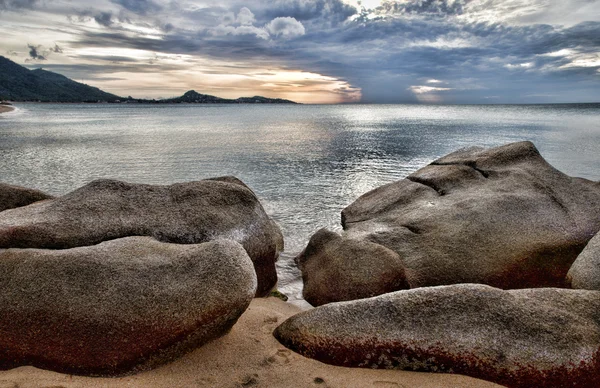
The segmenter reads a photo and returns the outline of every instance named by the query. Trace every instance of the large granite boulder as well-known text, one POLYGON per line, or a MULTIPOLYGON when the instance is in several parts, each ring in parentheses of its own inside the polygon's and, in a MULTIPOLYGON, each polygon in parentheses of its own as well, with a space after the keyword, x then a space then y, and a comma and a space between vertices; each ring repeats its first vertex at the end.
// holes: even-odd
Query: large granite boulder
POLYGON ((53 198, 52 196, 38 190, 18 186, 2 183, 0 183, 0 212, 6 210, 29 205, 29 204, 47 199, 53 198))
POLYGON ((337 234, 321 228, 310 240, 306 248, 295 260, 302 272, 304 285, 303 294, 306 301, 315 306, 332 302, 365 298, 403 289, 409 288, 405 276, 403 263, 398 254, 381 245, 362 240, 344 239, 337 234), (370 265, 365 267, 365 261, 370 265))
POLYGON ((130 236, 150 236, 164 242, 191 244, 220 239, 231 239, 243 245, 254 264, 258 279, 257 295, 262 296, 267 294, 277 282, 275 263, 283 246, 283 238, 279 228, 267 215, 256 196, 246 185, 231 176, 206 180, 162 186, 126 183, 114 180, 98 180, 63 196, 55 199, 0 213, 0 248, 38 248, 61 249, 93 245, 103 241, 130 236))
POLYGON ((600 291, 600 233, 598 233, 588 244, 574 262, 567 275, 567 280, 571 287, 577 289, 595 290, 600 291))
POLYGON ((545 289, 526 289, 506 291, 483 285, 463 284, 400 291, 371 298, 347 302, 331 303, 289 318, 275 330, 274 335, 285 346, 307 357, 331 364, 350 367, 377 368, 456 373, 484 379, 510 387, 600 387, 600 292, 551 288, 545 289))
MULTIPOLYGON (((491 149, 471 148, 456 152, 437 160, 400 181, 380 187, 362 196, 342 211, 343 238, 347 240, 367 241, 381 245, 397 253, 405 266, 405 275, 411 288, 462 283, 482 283, 505 289, 537 287, 566 287, 565 277, 572 263, 588 242, 600 229, 600 183, 568 176, 555 169, 544 160, 531 142, 521 142, 491 149)), ((305 263, 313 260, 337 262, 343 267, 346 259, 344 251, 326 250, 329 257, 304 257, 305 263)), ((373 245, 373 253, 361 252, 364 257, 362 268, 353 265, 353 271, 371 271, 371 258, 377 254, 373 245)), ((309 279, 317 278, 312 272, 303 276, 309 279)), ((319 268, 305 265, 306 271, 319 268)))
POLYGON ((252 263, 242 246, 232 240, 221 240, 198 244, 183 245, 162 243, 148 237, 131 237, 104 242, 95 246, 60 250, 28 249, 0 250, 0 370, 27 365, 73 374, 98 375, 121 375, 149 368, 171 360, 228 331, 248 306, 255 294, 257 282, 252 263))

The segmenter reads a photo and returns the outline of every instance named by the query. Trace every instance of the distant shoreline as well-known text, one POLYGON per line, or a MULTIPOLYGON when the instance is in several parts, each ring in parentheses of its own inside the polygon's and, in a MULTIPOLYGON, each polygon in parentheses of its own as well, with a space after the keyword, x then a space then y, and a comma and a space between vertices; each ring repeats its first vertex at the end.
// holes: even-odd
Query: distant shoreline
MULTIPOLYGON (((59 104, 70 105, 74 104, 89 105, 233 105, 231 106, 240 105, 306 105, 304 104, 291 101, 292 102, 175 102, 163 100, 130 100, 108 101, 39 101, 29 100, 25 101, 19 100, 10 100, 11 103, 28 104, 59 104)), ((314 105, 336 105, 334 104, 311 104, 314 105)))
MULTIPOLYGON (((364 106, 373 105, 386 106, 395 105, 399 106, 406 105, 415 106, 413 105, 434 107, 437 106, 464 106, 468 107, 473 106, 495 106, 499 107, 508 106, 537 107, 550 106, 579 106, 585 108, 596 108, 600 107, 600 102, 571 102, 549 103, 472 103, 468 104, 446 103, 429 104, 417 103, 333 103, 299 103, 295 102, 285 103, 278 103, 226 102, 169 102, 162 100, 135 100, 131 101, 127 100, 115 101, 74 101, 70 102, 60 101, 15 101, 10 102, 22 104, 48 104, 71 105, 75 104, 86 105, 185 105, 193 106, 200 105, 229 105, 233 106, 238 105, 293 105, 316 106, 364 106)), ((9 106, 0 104, 0 107, 11 107, 9 106)), ((7 112, 3 110, 0 113, 7 112)))
POLYGON ((12 111, 16 109, 12 106, 8 105, 0 104, 0 114, 3 113, 11 112, 12 111))

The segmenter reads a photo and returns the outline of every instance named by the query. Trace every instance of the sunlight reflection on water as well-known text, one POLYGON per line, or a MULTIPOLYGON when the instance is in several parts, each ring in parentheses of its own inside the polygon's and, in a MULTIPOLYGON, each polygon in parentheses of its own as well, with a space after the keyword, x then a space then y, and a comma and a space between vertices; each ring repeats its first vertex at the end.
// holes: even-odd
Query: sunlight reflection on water
POLYGON ((223 175, 236 175, 254 189, 268 212, 281 226, 285 236, 286 250, 279 263, 280 289, 294 298, 300 297, 301 282, 292 258, 303 248, 311 234, 323 227, 339 229, 340 211, 359 196, 372 189, 402 178, 436 158, 462 147, 477 145, 489 147, 522 140, 532 140, 551 164, 569 174, 598 180, 600 176, 600 160, 597 156, 600 143, 600 106, 430 106, 406 105, 288 106, 177 105, 171 106, 18 104, 19 112, 0 116, 0 181, 38 188, 54 194, 63 194, 97 178, 115 178, 133 182, 160 184, 194 180, 223 175))

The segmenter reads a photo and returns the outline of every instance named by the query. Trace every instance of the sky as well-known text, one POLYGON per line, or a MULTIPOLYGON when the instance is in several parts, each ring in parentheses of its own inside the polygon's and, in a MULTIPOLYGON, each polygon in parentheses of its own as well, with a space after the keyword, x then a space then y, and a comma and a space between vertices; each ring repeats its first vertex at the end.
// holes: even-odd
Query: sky
POLYGON ((163 98, 181 95, 188 90, 229 98, 258 95, 283 98, 305 103, 535 103, 600 102, 600 0, 236 0, 0 0, 0 54, 29 68, 44 68, 118 95, 140 98, 163 98))

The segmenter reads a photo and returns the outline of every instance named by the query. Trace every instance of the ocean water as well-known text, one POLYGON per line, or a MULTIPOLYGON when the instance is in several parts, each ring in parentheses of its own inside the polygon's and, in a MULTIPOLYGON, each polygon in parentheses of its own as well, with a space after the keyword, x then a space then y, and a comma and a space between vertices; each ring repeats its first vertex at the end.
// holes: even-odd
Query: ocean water
POLYGON ((284 233, 286 249, 278 264, 279 289, 301 303, 301 279, 292 259, 305 245, 312 233, 324 226, 339 231, 340 211, 361 195, 378 186, 401 179, 435 159, 459 148, 476 145, 488 147, 525 140, 534 142, 545 158, 558 169, 570 175, 600 180, 600 105, 469 106, 375 105, 340 105, 336 106, 292 105, 145 105, 17 104, 17 111, 0 115, 0 181, 37 188, 56 195, 64 194, 96 178, 114 178, 137 183, 168 184, 225 175, 236 175, 256 192, 266 210, 280 225, 284 233))

